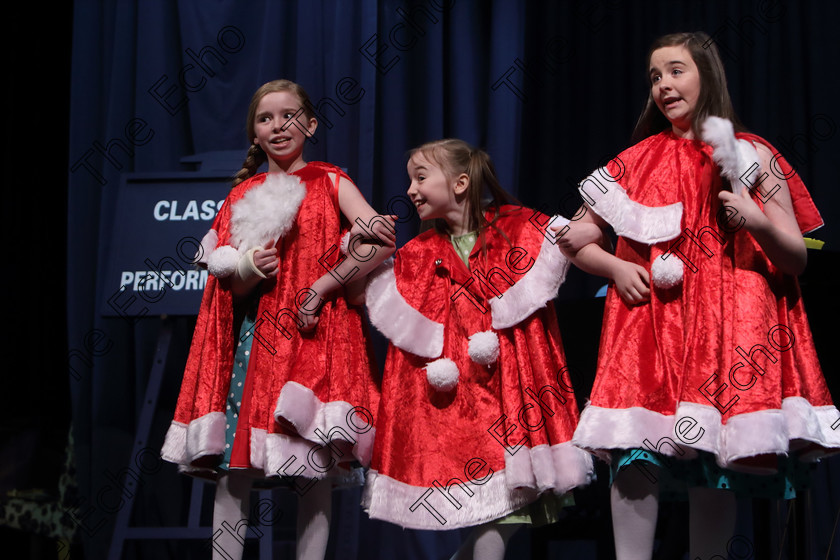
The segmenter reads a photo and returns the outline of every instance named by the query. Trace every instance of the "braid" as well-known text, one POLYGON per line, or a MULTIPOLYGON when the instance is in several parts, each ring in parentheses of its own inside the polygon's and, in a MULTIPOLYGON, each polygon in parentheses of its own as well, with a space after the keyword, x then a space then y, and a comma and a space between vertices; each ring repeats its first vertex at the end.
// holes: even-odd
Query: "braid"
POLYGON ((267 159, 267 158, 263 150, 256 144, 252 144, 248 150, 246 158, 240 171, 236 173, 233 179, 232 187, 234 187, 240 183, 255 175, 258 169, 267 159))

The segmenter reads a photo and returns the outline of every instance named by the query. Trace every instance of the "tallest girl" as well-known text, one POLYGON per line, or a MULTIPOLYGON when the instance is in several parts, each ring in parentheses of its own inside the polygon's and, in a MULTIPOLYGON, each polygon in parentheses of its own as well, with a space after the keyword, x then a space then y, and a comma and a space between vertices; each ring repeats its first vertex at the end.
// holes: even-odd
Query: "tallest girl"
POLYGON ((618 560, 651 558, 659 499, 679 487, 689 495, 691 559, 724 556, 735 526, 735 494, 791 496, 805 460, 817 458, 840 448, 840 432, 831 429, 838 416, 820 370, 796 278, 805 268, 806 252, 802 234, 822 226, 822 220, 800 178, 768 142, 745 131, 733 111, 718 50, 705 33, 681 33, 663 36, 652 45, 646 62, 651 92, 634 134, 636 144, 580 183, 587 210, 582 220, 613 228, 619 237, 614 255, 591 243, 570 256, 580 268, 612 279, 607 297, 596 380, 573 441, 612 462, 611 499, 618 560))

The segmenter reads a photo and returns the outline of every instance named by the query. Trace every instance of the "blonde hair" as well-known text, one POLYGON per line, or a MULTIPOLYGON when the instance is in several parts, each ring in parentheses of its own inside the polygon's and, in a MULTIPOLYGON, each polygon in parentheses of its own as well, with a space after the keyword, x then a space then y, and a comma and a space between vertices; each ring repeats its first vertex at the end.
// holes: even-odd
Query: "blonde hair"
MULTIPOLYGON (((495 222, 499 216, 501 206, 508 204, 522 205, 516 199, 502 188, 497 178, 494 164, 489 156, 484 150, 475 148, 462 140, 449 138, 428 142, 412 150, 409 154, 409 158, 419 153, 427 160, 438 165, 449 179, 453 179, 462 173, 466 174, 469 179, 469 184, 466 195, 467 199, 468 229, 480 232, 488 227, 495 227, 495 222), (488 220, 484 214, 487 207, 495 210, 492 219, 488 220), (491 198, 485 208, 483 198, 487 193, 491 198)), ((446 231, 446 226, 442 219, 434 220, 434 228, 442 233, 446 231)))
POLYGON ((252 96, 248 111, 246 125, 246 131, 249 143, 251 143, 241 169, 234 176, 232 186, 235 186, 253 176, 261 165, 267 161, 267 157, 261 147, 252 143, 255 136, 255 124, 256 112, 260 102, 269 93, 286 91, 290 92, 298 98, 304 111, 304 115, 307 120, 313 118, 312 105, 308 95, 302 86, 289 80, 280 79, 264 83, 252 96))

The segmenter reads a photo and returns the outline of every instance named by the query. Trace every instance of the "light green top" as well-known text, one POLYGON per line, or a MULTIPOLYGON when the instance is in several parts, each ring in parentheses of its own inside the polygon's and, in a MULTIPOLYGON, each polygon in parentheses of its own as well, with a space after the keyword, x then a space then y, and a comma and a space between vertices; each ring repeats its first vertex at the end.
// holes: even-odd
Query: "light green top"
POLYGON ((470 232, 459 236, 450 236, 453 247, 468 269, 469 267, 469 256, 473 249, 477 240, 477 232, 470 232))

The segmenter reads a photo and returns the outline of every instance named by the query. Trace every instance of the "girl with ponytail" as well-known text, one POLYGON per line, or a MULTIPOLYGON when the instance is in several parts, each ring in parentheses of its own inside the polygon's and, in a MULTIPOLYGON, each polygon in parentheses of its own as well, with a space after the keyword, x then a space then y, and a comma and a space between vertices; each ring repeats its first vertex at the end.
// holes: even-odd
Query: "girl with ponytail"
POLYGON ((524 523, 545 524, 557 519, 557 507, 573 488, 591 480, 591 457, 570 444, 579 413, 569 378, 552 302, 569 264, 543 226, 549 217, 522 207, 499 185, 490 156, 460 140, 446 139, 422 145, 411 152, 407 167, 410 182, 408 193, 426 229, 368 277, 366 300, 371 323, 389 339, 372 461, 362 502, 369 516, 411 528, 441 530, 476 526, 471 538, 456 552, 454 558, 503 559, 508 538, 524 523))
POLYGON ((297 559, 323 559, 329 535, 331 491, 338 484, 362 484, 361 466, 369 465, 373 433, 371 428, 379 397, 371 349, 363 328, 360 307, 349 304, 344 285, 355 282, 394 253, 393 218, 377 216, 348 176, 333 164, 303 161, 304 144, 318 128, 307 95, 298 84, 280 79, 261 86, 253 96, 247 116, 248 154, 212 227, 202 242, 208 277, 174 418, 161 453, 164 459, 179 464, 182 471, 217 479, 212 557, 241 559, 249 513, 249 494, 253 484, 289 483, 299 495, 297 559), (369 239, 354 238, 348 255, 339 252, 343 237, 357 221, 369 225, 369 239), (267 174, 257 172, 267 162, 267 174))

